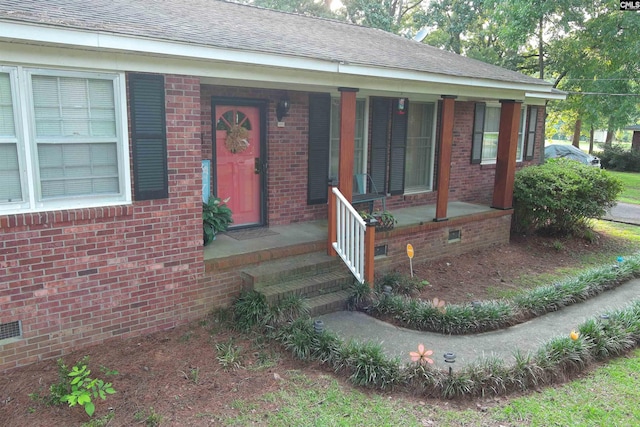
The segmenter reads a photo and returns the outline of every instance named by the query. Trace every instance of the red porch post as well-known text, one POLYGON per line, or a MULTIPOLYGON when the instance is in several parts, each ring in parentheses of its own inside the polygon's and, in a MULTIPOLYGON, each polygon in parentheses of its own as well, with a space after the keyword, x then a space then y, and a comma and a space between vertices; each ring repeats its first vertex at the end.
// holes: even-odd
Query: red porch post
POLYGON ((338 185, 339 190, 350 203, 352 201, 353 185, 353 175, 355 135, 356 105, 356 94, 358 89, 352 88, 341 88, 338 89, 341 93, 340 124, 340 143, 338 185))
POLYGON ((492 207, 500 209, 512 209, 514 181, 515 177, 518 133, 521 111, 521 101, 507 100, 501 100, 501 111, 499 132, 498 139, 498 150, 497 155, 492 207))
POLYGON ((334 257, 338 255, 333 247, 333 242, 337 240, 336 209, 336 197, 332 190, 335 186, 334 182, 330 180, 328 190, 328 227, 327 250, 327 254, 334 257))
POLYGON ((365 256, 364 269, 364 279, 373 290, 374 284, 374 278, 375 268, 374 263, 375 245, 376 221, 370 219, 366 221, 365 239, 364 246, 365 244, 364 252, 365 256))
POLYGON ((441 126, 438 162, 436 213, 434 221, 447 221, 447 209, 449 188, 451 165, 451 161, 453 137, 454 111, 455 105, 455 96, 442 95, 442 99, 441 126))

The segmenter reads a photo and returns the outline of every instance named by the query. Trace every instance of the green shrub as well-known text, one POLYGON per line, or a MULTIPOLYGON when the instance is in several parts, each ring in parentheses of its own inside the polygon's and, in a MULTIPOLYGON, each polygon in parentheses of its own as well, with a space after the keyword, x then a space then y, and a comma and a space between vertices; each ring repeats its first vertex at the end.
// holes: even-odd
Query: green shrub
POLYGON ((631 149, 625 150, 621 145, 614 145, 610 146, 605 146, 602 152, 594 153, 596 155, 600 158, 602 167, 606 169, 624 172, 640 172, 640 151, 631 149))
POLYGON ((581 234, 583 229, 588 226, 588 219, 602 217, 608 209, 615 205, 617 197, 622 189, 622 182, 603 170, 565 159, 550 159, 543 165, 524 168, 516 173, 514 188, 514 224, 516 231, 528 232, 539 231, 552 235, 581 234))
POLYGON ((248 331, 257 326, 264 326, 268 320, 270 312, 270 308, 264 295, 256 291, 245 291, 241 294, 234 304, 234 314, 235 324, 238 329, 244 331, 248 331))

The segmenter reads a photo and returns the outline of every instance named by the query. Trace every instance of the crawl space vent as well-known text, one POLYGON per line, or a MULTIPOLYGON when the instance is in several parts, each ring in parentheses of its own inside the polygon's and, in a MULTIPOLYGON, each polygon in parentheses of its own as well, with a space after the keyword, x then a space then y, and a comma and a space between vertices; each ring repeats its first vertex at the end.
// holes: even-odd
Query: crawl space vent
POLYGON ((11 322, 0 324, 0 341, 5 339, 21 337, 21 328, 20 321, 11 322))
POLYGON ((450 230, 449 233, 448 237, 448 241, 449 243, 453 242, 457 242, 461 240, 461 230, 450 230))

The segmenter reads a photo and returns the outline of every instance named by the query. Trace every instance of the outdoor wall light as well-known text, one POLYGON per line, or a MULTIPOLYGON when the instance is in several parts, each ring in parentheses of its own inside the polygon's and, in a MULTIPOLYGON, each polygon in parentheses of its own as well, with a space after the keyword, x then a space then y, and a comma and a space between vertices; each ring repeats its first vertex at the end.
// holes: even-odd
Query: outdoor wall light
POLYGON ((284 117, 288 114, 290 107, 290 102, 286 97, 279 100, 276 106, 276 110, 277 122, 281 122, 284 117))

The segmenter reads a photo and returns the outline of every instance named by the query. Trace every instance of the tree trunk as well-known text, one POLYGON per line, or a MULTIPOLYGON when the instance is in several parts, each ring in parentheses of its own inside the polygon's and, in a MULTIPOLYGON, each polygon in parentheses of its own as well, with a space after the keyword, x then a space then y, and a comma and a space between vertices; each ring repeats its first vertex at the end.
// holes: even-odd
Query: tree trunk
POLYGON ((539 79, 544 79, 544 55, 543 32, 543 16, 541 16, 539 20, 538 48, 538 52, 539 58, 538 57, 539 75, 539 79))
POLYGON ((614 135, 613 120, 614 119, 609 119, 609 121, 607 129, 607 135, 605 141, 605 147, 611 148, 612 144, 614 135))
POLYGON ((591 154, 593 153, 594 143, 594 129, 593 125, 591 125, 590 130, 589 145, 589 149, 588 153, 591 154))
POLYGON ((581 127, 582 121, 581 119, 577 119, 575 123, 573 136, 572 145, 578 148, 579 148, 580 144, 581 127))

